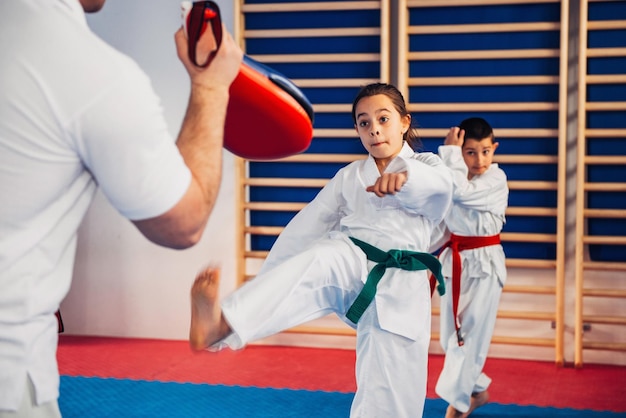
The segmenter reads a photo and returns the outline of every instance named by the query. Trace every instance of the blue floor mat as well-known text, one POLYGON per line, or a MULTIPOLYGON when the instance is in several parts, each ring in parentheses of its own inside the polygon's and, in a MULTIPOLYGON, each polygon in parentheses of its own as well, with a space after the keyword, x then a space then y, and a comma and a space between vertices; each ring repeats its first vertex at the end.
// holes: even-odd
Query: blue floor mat
MULTIPOLYGON (((181 383, 61 376, 61 383, 59 405, 64 418, 135 417, 183 417, 187 418, 200 417, 220 418, 224 417, 269 418, 348 418, 353 394, 285 389, 272 389, 181 383)), ((626 414, 583 410, 548 408, 490 403, 472 414, 472 418, 494 418, 498 417, 517 418, 625 418, 626 414)), ((424 418, 444 418, 447 404, 440 399, 426 399, 424 418)))

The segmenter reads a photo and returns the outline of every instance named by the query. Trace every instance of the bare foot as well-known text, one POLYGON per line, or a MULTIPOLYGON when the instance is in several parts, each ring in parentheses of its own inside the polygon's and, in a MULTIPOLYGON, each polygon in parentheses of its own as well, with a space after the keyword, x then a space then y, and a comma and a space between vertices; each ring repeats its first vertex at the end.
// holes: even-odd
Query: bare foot
POLYGON ((191 289, 191 321, 189 335, 189 339, 190 345, 193 350, 204 350, 219 341, 225 337, 231 332, 230 328, 223 318, 218 298, 219 294, 220 271, 218 268, 208 267, 197 275, 191 289))
POLYGON ((451 405, 449 405, 446 411, 446 413, 445 418, 463 418, 467 417, 467 414, 462 413, 457 410, 451 405))
POLYGON ((470 409, 468 410, 467 415, 468 416, 476 409, 483 406, 489 402, 489 394, 485 389, 485 391, 472 394, 471 399, 470 405, 470 409))
POLYGON ((451 405, 448 406, 446 413, 445 418, 465 418, 469 417, 472 412, 476 409, 483 406, 489 402, 489 393, 486 391, 481 392, 472 394, 469 409, 465 414, 457 410, 451 405))

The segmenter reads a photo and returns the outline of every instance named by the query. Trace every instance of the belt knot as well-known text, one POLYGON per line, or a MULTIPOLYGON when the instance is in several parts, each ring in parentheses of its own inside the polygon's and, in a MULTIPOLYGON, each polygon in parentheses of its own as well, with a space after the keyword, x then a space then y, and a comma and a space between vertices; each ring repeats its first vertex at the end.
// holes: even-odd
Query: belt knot
POLYGON ((378 263, 369 273, 363 288, 347 312, 346 317, 356 324, 375 296, 378 283, 384 274, 387 268, 397 268, 412 271, 429 269, 437 278, 440 284, 439 289, 440 294, 445 293, 445 288, 443 284, 443 277, 441 273, 441 265, 438 259, 431 254, 406 250, 393 249, 386 252, 356 238, 350 237, 353 243, 361 248, 365 254, 368 260, 378 263))
POLYGON ((388 256, 385 263, 386 267, 391 267, 404 269, 409 271, 411 263, 409 256, 406 251, 393 249, 387 252, 388 256))

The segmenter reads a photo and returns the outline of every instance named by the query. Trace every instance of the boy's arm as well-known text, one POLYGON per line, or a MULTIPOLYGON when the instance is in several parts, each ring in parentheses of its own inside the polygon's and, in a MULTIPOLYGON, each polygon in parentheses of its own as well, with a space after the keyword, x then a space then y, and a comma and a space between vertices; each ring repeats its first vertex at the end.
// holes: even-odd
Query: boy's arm
POLYGON ((468 171, 462 156, 461 147, 454 145, 443 145, 439 147, 439 154, 445 165, 451 169, 454 186, 453 203, 468 208, 483 211, 488 211, 503 215, 508 201, 508 188, 506 175, 503 170, 499 168, 497 164, 492 164, 490 168, 483 174, 474 178, 471 182, 467 177, 468 171))

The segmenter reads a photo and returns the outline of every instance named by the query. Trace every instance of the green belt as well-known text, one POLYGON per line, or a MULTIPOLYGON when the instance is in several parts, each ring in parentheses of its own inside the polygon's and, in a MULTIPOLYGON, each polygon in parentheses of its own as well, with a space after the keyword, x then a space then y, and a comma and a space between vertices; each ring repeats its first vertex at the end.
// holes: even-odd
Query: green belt
POLYGON ((399 250, 393 249, 387 252, 381 250, 369 244, 352 237, 350 237, 353 243, 361 248, 366 255, 367 259, 378 263, 370 272, 362 290, 347 312, 346 317, 356 324, 373 299, 376 293, 377 285, 388 267, 393 267, 411 271, 424 270, 428 269, 434 274, 438 282, 437 290, 441 296, 445 293, 445 286, 441 272, 441 265, 438 259, 434 256, 428 253, 417 252, 405 250, 399 250))

